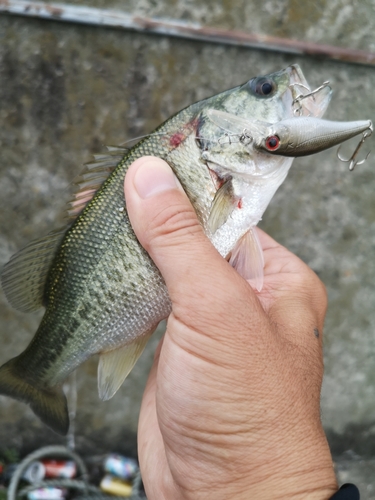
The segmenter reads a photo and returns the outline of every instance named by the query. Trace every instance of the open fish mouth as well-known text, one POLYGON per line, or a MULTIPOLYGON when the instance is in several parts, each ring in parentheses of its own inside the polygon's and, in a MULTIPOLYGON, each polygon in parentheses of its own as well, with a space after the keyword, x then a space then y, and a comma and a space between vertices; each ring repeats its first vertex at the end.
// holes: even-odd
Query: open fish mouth
POLYGON ((332 90, 328 82, 324 82, 321 86, 316 89, 311 89, 299 65, 297 64, 293 64, 285 69, 289 76, 290 82, 289 86, 292 99, 290 104, 293 110, 293 114, 296 116, 310 116, 320 118, 323 116, 330 102, 332 94, 332 90))

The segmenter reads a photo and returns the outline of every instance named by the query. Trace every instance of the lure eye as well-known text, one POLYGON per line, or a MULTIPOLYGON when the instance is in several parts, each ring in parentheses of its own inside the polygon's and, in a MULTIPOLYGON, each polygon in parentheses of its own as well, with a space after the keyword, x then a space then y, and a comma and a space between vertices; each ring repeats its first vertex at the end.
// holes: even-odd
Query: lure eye
POLYGON ((271 96, 273 95, 275 90, 276 90, 276 86, 273 80, 266 78, 262 77, 264 78, 258 78, 254 79, 250 82, 250 86, 253 92, 261 96, 271 96))
POLYGON ((266 149, 270 151, 275 151, 279 148, 280 144, 280 140, 278 136, 277 135, 273 135, 268 137, 265 142, 266 149))

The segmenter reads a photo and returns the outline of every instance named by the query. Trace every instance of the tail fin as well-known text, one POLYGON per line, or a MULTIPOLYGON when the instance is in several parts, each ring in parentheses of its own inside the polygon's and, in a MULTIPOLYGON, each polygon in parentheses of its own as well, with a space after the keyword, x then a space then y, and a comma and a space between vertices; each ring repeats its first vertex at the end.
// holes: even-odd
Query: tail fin
POLYGON ((0 368, 0 394, 6 395, 29 404, 36 415, 48 426, 56 432, 62 435, 66 435, 69 427, 69 417, 66 398, 60 386, 46 389, 36 387, 20 377, 16 369, 16 364, 17 358, 13 358, 2 366, 0 368))

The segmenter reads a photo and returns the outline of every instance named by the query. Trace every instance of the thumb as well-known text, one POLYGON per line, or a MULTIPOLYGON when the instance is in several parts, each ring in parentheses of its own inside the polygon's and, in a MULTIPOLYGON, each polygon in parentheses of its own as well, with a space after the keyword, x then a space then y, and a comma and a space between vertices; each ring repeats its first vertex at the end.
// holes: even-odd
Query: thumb
POLYGON ((161 272, 167 284, 168 288, 192 275, 199 273, 198 267, 207 267, 212 268, 226 264, 211 244, 205 235, 192 206, 175 175, 167 163, 159 158, 147 156, 135 161, 130 167, 126 175, 125 184, 125 190, 126 204, 131 224, 140 242, 149 254, 161 272))
POLYGON ((199 283, 199 300, 213 294, 212 282, 215 281, 217 286, 224 291, 228 285, 228 277, 242 283, 243 281, 231 267, 219 254, 205 235, 192 206, 175 175, 166 162, 158 158, 150 157, 144 157, 135 161, 130 167, 126 175, 125 184, 126 204, 131 224, 140 242, 149 254, 165 279, 172 302, 184 296, 197 292, 197 283, 199 283))

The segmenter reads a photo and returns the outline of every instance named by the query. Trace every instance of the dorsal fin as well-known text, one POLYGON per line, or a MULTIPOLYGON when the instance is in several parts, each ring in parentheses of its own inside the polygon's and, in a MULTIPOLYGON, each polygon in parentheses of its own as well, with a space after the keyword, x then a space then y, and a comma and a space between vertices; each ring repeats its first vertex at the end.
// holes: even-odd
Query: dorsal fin
POLYGON ((109 153, 94 155, 95 161, 86 164, 82 173, 75 179, 73 196, 67 205, 67 213, 69 218, 76 218, 82 211, 98 190, 113 171, 129 149, 122 147, 109 146, 107 148, 109 153))
POLYGON ((50 233, 45 237, 33 241, 13 256, 8 263, 4 266, 1 276, 1 281, 4 292, 9 302, 14 308, 23 312, 29 312, 37 310, 43 306, 43 301, 45 285, 48 273, 57 249, 59 247, 67 228, 65 227, 50 233))
POLYGON ((233 192, 232 180, 229 179, 223 183, 221 187, 217 190, 211 206, 210 214, 209 216, 208 223, 211 233, 215 233, 218 228, 224 224, 235 207, 237 200, 233 192))

